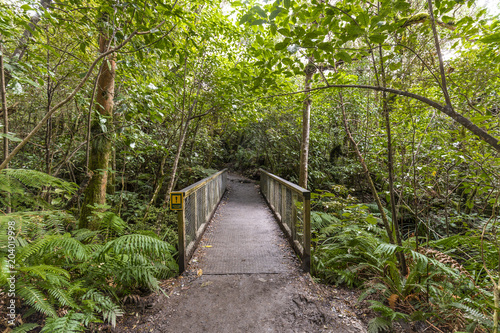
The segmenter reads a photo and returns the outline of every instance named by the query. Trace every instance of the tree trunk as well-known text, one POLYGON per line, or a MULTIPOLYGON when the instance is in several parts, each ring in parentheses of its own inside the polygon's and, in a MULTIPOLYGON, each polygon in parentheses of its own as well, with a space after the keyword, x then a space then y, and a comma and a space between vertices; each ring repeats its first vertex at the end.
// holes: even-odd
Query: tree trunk
MULTIPOLYGON (((307 94, 303 104, 302 127, 302 138, 300 156, 299 184, 299 185, 307 190, 308 174, 308 157, 309 151, 310 129, 310 113, 312 101, 309 98, 309 94, 307 94)), ((312 64, 311 60, 306 66, 304 70, 305 74, 305 91, 310 90, 311 86, 311 81, 312 77, 316 71, 316 67, 312 64)))
POLYGON ((115 194, 116 190, 115 184, 116 180, 116 172, 115 174, 116 166, 116 151, 113 147, 112 150, 111 157, 109 161, 108 169, 110 173, 108 176, 107 189, 107 193, 111 195, 115 194))
MULTIPOLYGON (((383 112, 386 130, 387 142, 388 169, 389 181, 390 203, 393 227, 396 237, 397 245, 402 246, 401 234, 398 223, 398 215, 395 196, 394 185, 394 157, 392 145, 391 127, 390 118, 390 108, 387 93, 383 90, 383 112)), ((400 266, 401 274, 406 275, 407 273, 407 266, 405 256, 402 251, 397 251, 396 253, 400 266)), ((386 88, 387 84, 383 59, 382 47, 379 45, 380 62, 381 68, 380 66, 383 87, 386 88)))
POLYGON ((177 170, 182 150, 185 140, 188 128, 190 122, 189 117, 184 126, 185 127, 181 130, 176 155, 174 159, 174 163, 173 163, 171 176, 168 187, 165 197, 164 201, 163 208, 167 208, 169 201, 169 196, 174 187, 177 170))
MULTIPOLYGON (((9 142, 7 137, 9 125, 8 120, 8 111, 6 99, 6 87, 4 67, 3 58, 3 39, 0 34, 0 89, 2 105, 3 119, 3 132, 4 136, 3 140, 4 160, 6 160, 9 153, 9 142)), ((9 203, 6 209, 6 213, 11 213, 10 198, 9 196, 7 199, 9 203)), ((8 167, 8 164, 5 166, 8 167)))
MULTIPOLYGON (((85 192, 80 219, 80 228, 87 228, 94 230, 98 228, 98 221, 89 220, 94 205, 104 205, 106 202, 106 192, 108 177, 108 168, 112 150, 113 102, 116 64, 114 55, 110 54, 104 60, 101 66, 100 71, 97 88, 96 101, 96 109, 102 117, 99 118, 107 120, 104 124, 99 119, 95 119, 92 124, 91 130, 92 134, 91 143, 89 166, 89 171, 94 174, 85 192)), ((109 37, 101 33, 99 40, 100 53, 108 52, 109 46, 109 37)))

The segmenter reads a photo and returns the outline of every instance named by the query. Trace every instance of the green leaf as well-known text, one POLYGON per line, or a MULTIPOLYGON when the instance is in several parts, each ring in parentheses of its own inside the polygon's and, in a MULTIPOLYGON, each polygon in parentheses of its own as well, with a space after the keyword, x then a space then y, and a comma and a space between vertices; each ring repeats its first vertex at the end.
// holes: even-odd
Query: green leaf
POLYGON ((267 22, 267 21, 263 19, 259 19, 254 21, 250 24, 253 26, 258 25, 262 25, 262 24, 267 22))
POLYGON ((280 60, 283 62, 282 63, 288 66, 292 67, 293 65, 293 61, 289 58, 284 58, 280 60))
POLYGON ((362 12, 357 16, 357 20, 359 24, 363 27, 365 27, 369 25, 370 20, 369 16, 366 12, 362 12))
POLYGON ((344 51, 340 51, 334 56, 337 58, 342 60, 347 63, 350 63, 352 60, 351 56, 346 52, 344 51))
POLYGON ((285 40, 281 42, 276 44, 275 47, 276 50, 282 50, 286 48, 290 43, 291 42, 291 38, 286 38, 285 40))
POLYGON ((499 33, 495 33, 479 39, 481 42, 486 43, 500 43, 500 31, 499 33))
POLYGON ((385 35, 377 34, 378 35, 373 35, 369 36, 369 40, 375 43, 380 44, 384 42, 386 38, 386 36, 385 35))
POLYGON ((284 9, 280 7, 277 8, 277 9, 272 12, 271 13, 269 17, 269 20, 272 20, 278 16, 284 9))
POLYGON ((291 0, 284 0, 284 4, 285 8, 289 9, 291 4, 290 1, 291 0))
POLYGON ((240 19, 239 23, 240 25, 245 23, 249 21, 253 16, 251 13, 246 13, 248 14, 243 15, 240 19))
POLYGON ((277 27, 275 23, 274 25, 274 22, 270 24, 271 33, 274 37, 275 36, 277 31, 277 27))
POLYGON ((373 225, 377 224, 377 219, 371 214, 369 215, 365 218, 366 222, 373 225))
POLYGON ((260 7, 259 6, 255 6, 249 11, 253 12, 252 11, 257 13, 257 14, 263 18, 267 19, 267 15, 265 11, 260 7))
POLYGON ((321 44, 320 42, 317 46, 319 49, 333 53, 334 51, 334 49, 330 42, 323 42, 321 44))
POLYGON ((289 30, 286 28, 280 28, 282 29, 278 29, 278 32, 283 35, 287 37, 291 37, 291 35, 290 30, 289 30))
POLYGON ((389 69, 393 71, 398 70, 400 67, 401 69, 402 64, 400 63, 392 63, 390 64, 389 65, 389 69))

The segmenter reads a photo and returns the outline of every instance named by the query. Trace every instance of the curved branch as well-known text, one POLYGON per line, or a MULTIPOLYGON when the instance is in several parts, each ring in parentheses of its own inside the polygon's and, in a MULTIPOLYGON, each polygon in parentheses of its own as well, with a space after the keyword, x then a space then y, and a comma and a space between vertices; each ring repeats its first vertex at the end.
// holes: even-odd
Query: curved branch
POLYGON ((313 91, 322 90, 333 88, 352 88, 373 90, 390 93, 415 99, 420 101, 444 113, 450 117, 455 121, 467 129, 494 148, 496 151, 500 152, 500 145, 499 140, 488 133, 460 114, 453 110, 453 108, 449 105, 443 105, 426 97, 409 92, 395 89, 376 86, 362 85, 330 85, 321 87, 313 88, 309 90, 304 90, 291 93, 287 93, 264 97, 268 98, 291 95, 306 93, 313 91))

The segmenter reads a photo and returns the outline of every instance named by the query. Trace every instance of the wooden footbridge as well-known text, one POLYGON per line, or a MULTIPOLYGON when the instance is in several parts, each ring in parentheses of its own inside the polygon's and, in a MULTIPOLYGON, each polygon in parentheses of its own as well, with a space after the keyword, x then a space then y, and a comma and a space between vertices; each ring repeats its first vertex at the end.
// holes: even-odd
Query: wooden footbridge
POLYGON ((181 274, 185 269, 226 192, 229 182, 243 184, 238 186, 229 186, 229 194, 225 203, 225 210, 217 229, 208 235, 206 250, 206 259, 203 269, 205 275, 280 273, 284 270, 279 247, 273 239, 273 220, 277 221, 295 252, 302 261, 302 269, 308 272, 310 268, 310 195, 309 191, 264 170, 260 169, 260 194, 255 184, 237 176, 228 174, 227 168, 182 190, 171 193, 171 208, 178 211, 179 249, 179 269, 181 274), (275 218, 270 215, 266 203, 275 218))

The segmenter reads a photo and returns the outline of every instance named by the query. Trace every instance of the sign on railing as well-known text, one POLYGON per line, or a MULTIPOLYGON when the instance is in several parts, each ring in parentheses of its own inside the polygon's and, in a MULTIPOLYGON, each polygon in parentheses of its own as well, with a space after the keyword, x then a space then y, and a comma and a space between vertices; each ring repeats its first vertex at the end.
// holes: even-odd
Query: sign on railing
POLYGON ((310 191, 283 179, 260 168, 260 185, 261 191, 295 251, 302 258, 302 267, 306 272, 310 272, 310 244, 311 240, 310 225, 310 191))
POLYGON ((171 209, 178 209, 178 230, 179 252, 179 274, 185 270, 187 263, 190 259, 218 205, 226 189, 227 181, 227 168, 215 174, 179 191, 171 192, 171 209))

